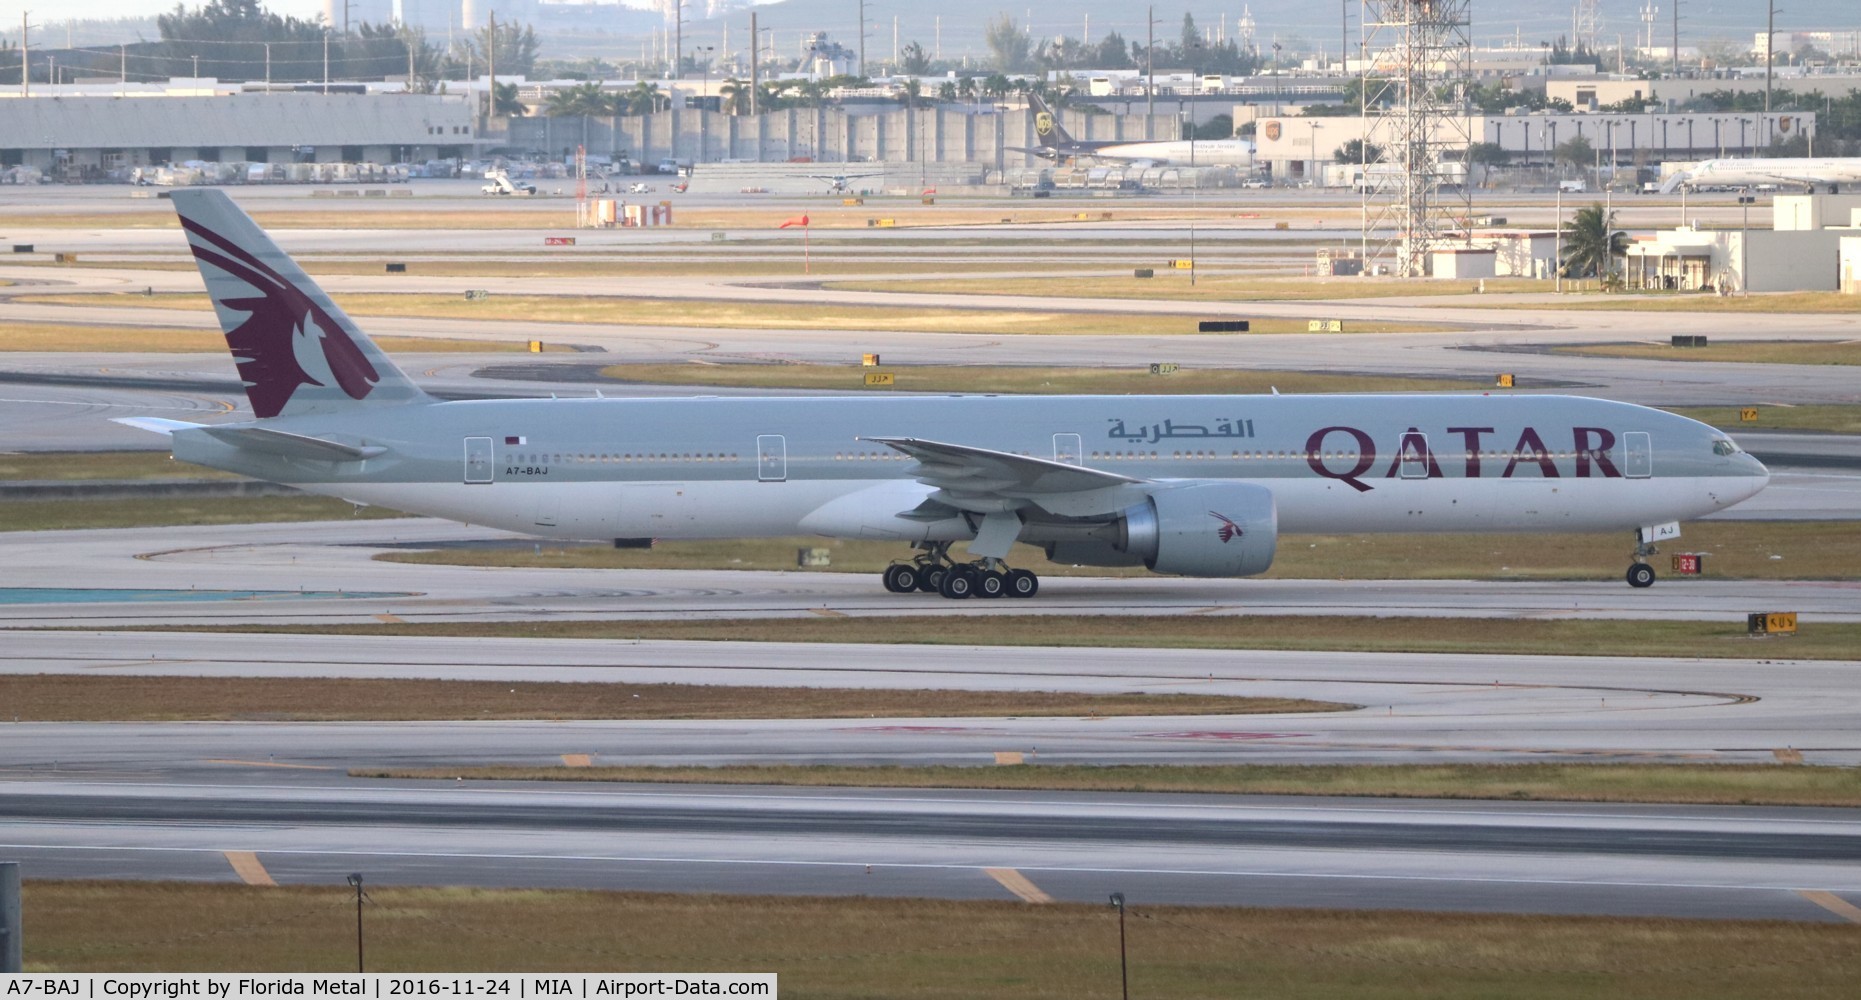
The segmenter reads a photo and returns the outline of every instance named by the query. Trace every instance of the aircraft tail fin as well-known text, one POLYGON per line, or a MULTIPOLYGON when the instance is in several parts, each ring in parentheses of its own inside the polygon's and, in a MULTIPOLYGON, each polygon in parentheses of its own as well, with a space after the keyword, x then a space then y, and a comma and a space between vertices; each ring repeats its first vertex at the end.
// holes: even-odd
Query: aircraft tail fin
POLYGON ((429 399, 226 193, 211 189, 175 190, 171 197, 256 416, 260 418, 337 410, 350 407, 401 404, 429 399))
POLYGON ((1074 140, 1061 123, 1060 116, 1037 94, 1029 93, 1029 101, 1035 112, 1035 133, 1042 147, 1056 149, 1074 145, 1074 140))

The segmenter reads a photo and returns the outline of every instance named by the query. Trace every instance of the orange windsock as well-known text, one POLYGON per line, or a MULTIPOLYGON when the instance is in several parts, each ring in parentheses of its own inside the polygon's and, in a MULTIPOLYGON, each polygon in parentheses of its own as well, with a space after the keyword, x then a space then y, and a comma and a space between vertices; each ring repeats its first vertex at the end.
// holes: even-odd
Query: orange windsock
POLYGON ((808 227, 810 223, 808 215, 802 215, 802 216, 791 218, 780 224, 778 228, 803 227, 808 227))

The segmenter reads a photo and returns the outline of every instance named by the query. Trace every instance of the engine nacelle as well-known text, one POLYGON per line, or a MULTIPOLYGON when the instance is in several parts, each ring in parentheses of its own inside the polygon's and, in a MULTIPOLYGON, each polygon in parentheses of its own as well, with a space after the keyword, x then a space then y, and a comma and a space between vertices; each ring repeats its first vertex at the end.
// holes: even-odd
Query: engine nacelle
POLYGON ((1121 550, 1139 558, 1153 572, 1196 577, 1241 577, 1262 573, 1271 566, 1277 543, 1277 512, 1273 495, 1267 488, 1243 483, 1194 482, 1156 489, 1145 503, 1125 510, 1121 550))

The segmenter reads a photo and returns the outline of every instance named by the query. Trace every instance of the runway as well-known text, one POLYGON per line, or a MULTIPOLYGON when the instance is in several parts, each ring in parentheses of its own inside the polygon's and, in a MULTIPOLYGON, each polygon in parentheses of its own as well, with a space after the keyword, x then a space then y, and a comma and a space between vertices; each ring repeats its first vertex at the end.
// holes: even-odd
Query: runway
POLYGON ((1569 913, 1836 921, 1842 918, 1810 894, 1861 899, 1861 815, 1852 810, 1735 809, 1042 793, 593 786, 569 790, 505 785, 408 783, 368 786, 319 778, 283 784, 136 787, 68 780, 0 785, 1 849, 21 860, 28 877, 228 879, 236 877, 225 852, 252 852, 257 871, 280 884, 331 884, 358 870, 373 884, 442 884, 1001 899, 1102 901, 1114 890, 1143 903, 1569 913))
MULTIPOLYGON (((1244 629, 1266 615, 1737 620, 1747 611, 1790 608, 1815 621, 1861 621, 1861 584, 1665 581, 1648 592, 1603 582, 1047 579, 1039 601, 982 603, 891 597, 864 574, 475 569, 373 562, 384 549, 515 537, 434 520, 393 520, 0 534, 0 673, 100 676, 348 677, 1292 695, 1358 706, 1334 713, 1208 717, 381 723, 12 723, 0 705, 0 855, 25 861, 27 877, 251 879, 225 852, 247 852, 267 880, 331 885, 360 870, 371 882, 1096 901, 1117 890, 1144 902, 1837 920, 1861 903, 1861 810, 1618 806, 1165 795, 393 782, 348 778, 349 768, 487 763, 720 763, 991 764, 1001 751, 1038 763, 1326 763, 1576 761, 1770 762, 1793 750, 1811 764, 1861 766, 1861 662, 1793 662, 1784 644, 1751 642, 1746 659, 1482 656, 429 638, 102 632, 109 625, 416 622, 928 615, 1096 614, 1221 617, 1244 629)), ((1209 304, 1009 296, 963 301, 979 309, 1115 311, 1179 317, 1400 319, 1446 332, 1328 336, 1043 336, 366 319, 371 332, 578 344, 601 350, 582 356, 410 355, 399 358, 430 389, 473 395, 595 391, 572 366, 597 362, 845 361, 872 350, 896 364, 1183 365, 1307 371, 1346 348, 1354 373, 1461 377, 1477 387, 1510 370, 1529 391, 1572 391, 1661 405, 1861 402, 1846 368, 1572 358, 1544 346, 1701 332, 1698 313, 1571 312, 1540 296, 1209 304)), ((0 358, 0 415, 13 448, 139 447, 160 443, 105 418, 139 415, 240 420, 246 405, 225 355, 45 353, 0 358)), ((1087 273, 1110 272, 1178 235, 1170 224, 1108 225, 832 232, 846 257, 954 259, 991 239, 1049 248, 1087 273)), ((199 290, 191 271, 3 266, 0 277, 28 283, 0 289, 8 321, 212 327, 209 314, 16 302, 43 290, 199 290)), ((1738 435, 1799 461, 1738 517, 1851 518, 1861 509, 1855 438, 1738 435)), ((604 293, 734 301, 945 307, 948 296, 822 288, 813 278, 634 277, 602 282, 604 293)), ((285 246, 327 254, 535 251, 538 233, 346 232, 285 232, 285 246)), ((588 280, 424 277, 330 276, 332 290, 576 294, 588 280)), ((1287 269, 1319 234, 1267 232, 1259 219, 1209 232, 1209 257, 1287 269)), ((64 252, 183 257, 176 232, 100 228, 19 234, 64 252)), ((718 260, 706 231, 591 234, 570 258, 642 252, 718 260)), ((1854 339, 1852 315, 1714 317, 1742 339, 1854 339)), ((765 259, 786 251, 765 233, 738 232, 728 254, 765 259)), ((341 210, 280 192, 248 193, 272 208, 341 210)), ((607 393, 691 395, 690 387, 606 386, 607 393)), ((526 205, 547 228, 568 203, 526 205)), ((93 210, 86 194, 50 210, 93 210)))
POLYGON ((436 543, 522 537, 433 519, 398 519, 0 533, 0 559, 8 568, 6 587, 52 592, 0 604, 0 624, 79 626, 295 622, 374 623, 385 613, 405 621, 716 618, 893 615, 1143 614, 1168 616, 1353 615, 1473 618, 1560 617, 1739 621, 1756 606, 1793 609, 1818 621, 1861 621, 1861 582, 1672 580, 1634 591, 1610 574, 1596 581, 1537 581, 1119 578, 1049 576, 1035 601, 960 602, 885 593, 871 574, 761 571, 486 568, 382 562, 373 557, 384 550, 430 547, 436 543), (135 601, 60 600, 56 591, 89 588, 158 592, 135 601), (330 593, 361 590, 387 596, 293 599, 300 590, 330 593), (160 601, 160 591, 185 592, 187 600, 160 601), (269 592, 267 600, 250 600, 250 591, 269 592))

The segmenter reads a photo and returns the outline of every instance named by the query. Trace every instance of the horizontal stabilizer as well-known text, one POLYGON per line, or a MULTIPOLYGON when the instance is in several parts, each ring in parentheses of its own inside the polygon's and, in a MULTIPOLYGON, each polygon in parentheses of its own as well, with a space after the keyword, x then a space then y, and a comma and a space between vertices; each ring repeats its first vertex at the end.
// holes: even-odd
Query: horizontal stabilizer
POLYGON ((292 458, 323 461, 358 461, 384 454, 387 449, 379 446, 357 446, 315 437, 259 427, 204 427, 205 433, 235 447, 292 458))
POLYGON ((112 422, 166 436, 171 435, 176 431, 194 428, 202 425, 173 419, 150 417, 122 417, 111 418, 112 422))

